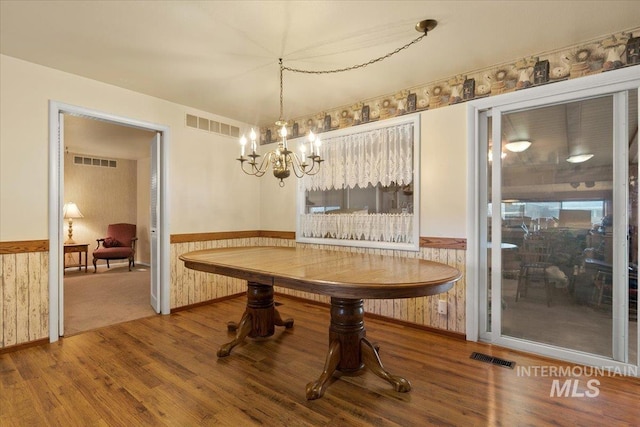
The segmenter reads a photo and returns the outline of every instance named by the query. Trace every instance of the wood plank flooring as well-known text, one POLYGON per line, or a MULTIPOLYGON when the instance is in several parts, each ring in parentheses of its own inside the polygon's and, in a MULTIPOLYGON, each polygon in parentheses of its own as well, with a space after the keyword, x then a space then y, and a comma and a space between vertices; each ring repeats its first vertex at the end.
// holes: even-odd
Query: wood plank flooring
POLYGON ((627 377, 588 376, 564 378, 538 375, 519 375, 518 366, 574 366, 478 343, 472 343, 366 317, 367 337, 381 345, 381 358, 388 371, 411 380, 413 389, 408 393, 396 393, 389 384, 368 371, 356 376, 342 376, 332 381, 323 398, 312 401, 305 400, 305 385, 321 374, 327 349, 329 314, 328 308, 277 295, 281 316, 295 318, 295 326, 288 330, 278 327, 273 337, 248 341, 235 348, 230 357, 219 359, 215 356, 218 347, 231 339, 225 328, 228 320, 238 320, 244 309, 244 298, 223 301, 166 316, 156 316, 107 327, 66 338, 57 343, 28 348, 0 355, 0 426, 78 425, 83 426, 253 426, 299 426, 552 425, 638 425, 640 418, 640 379, 627 377), (583 397, 550 397, 552 382, 557 379, 563 384, 565 379, 578 380, 577 392, 583 397), (517 362, 515 370, 470 359, 475 351, 517 362), (599 380, 597 397, 588 397, 587 380, 599 380))

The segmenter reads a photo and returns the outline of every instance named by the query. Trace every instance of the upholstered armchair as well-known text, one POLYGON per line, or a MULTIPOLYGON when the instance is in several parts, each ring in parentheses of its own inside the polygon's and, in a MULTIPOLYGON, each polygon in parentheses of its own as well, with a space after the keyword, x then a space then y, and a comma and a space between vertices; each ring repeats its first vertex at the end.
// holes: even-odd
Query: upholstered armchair
POLYGON ((135 251, 135 244, 137 240, 136 233, 136 224, 119 223, 109 225, 107 231, 107 237, 97 239, 97 246, 93 253, 94 274, 97 272, 97 260, 101 259, 106 260, 109 269, 109 261, 115 259, 128 259, 129 263, 129 271, 131 271, 131 267, 135 265, 134 261, 135 251))

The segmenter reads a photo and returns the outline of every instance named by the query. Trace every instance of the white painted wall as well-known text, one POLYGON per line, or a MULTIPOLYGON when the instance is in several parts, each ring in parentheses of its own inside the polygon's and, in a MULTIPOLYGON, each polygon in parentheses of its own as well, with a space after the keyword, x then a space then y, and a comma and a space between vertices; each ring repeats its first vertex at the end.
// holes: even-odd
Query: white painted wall
POLYGON ((171 128, 171 141, 168 183, 170 233, 186 233, 261 229, 260 207, 255 202, 260 199, 260 181, 243 175, 234 159, 238 156, 237 140, 233 138, 189 128, 184 125, 185 113, 216 119, 243 128, 248 125, 188 107, 17 59, 4 55, 0 56, 0 241, 48 240, 48 101, 53 100, 117 115, 165 125, 171 128))
MULTIPOLYGON (((420 236, 458 238, 466 238, 466 201, 467 145, 466 108, 465 103, 421 112, 421 193, 420 236)), ((261 229, 268 230, 295 231, 297 180, 291 177, 285 180, 285 188, 278 187, 278 180, 266 175, 260 180, 261 220, 261 229)), ((262 153, 275 147, 275 143, 260 147, 262 153)))
POLYGON ((467 139, 466 104, 458 104, 421 113, 421 191, 420 236, 437 237, 466 238, 467 192, 466 184, 467 164, 467 139))
MULTIPOLYGON (((279 180, 274 177, 271 169, 260 179, 260 204, 261 230, 290 231, 295 231, 296 227, 296 198, 298 186, 298 179, 293 175, 284 180, 284 187, 278 187, 279 180)), ((259 151, 263 154, 268 151, 276 148, 276 143, 264 145, 259 147, 259 151)), ((247 177, 254 180, 259 179, 254 177, 247 177)))
MULTIPOLYGON (((295 231, 297 179, 290 177, 282 189, 276 179, 268 175, 260 179, 243 174, 237 165, 238 146, 237 139, 185 127, 183 119, 186 112, 227 122, 244 129, 250 126, 184 106, 6 56, 0 55, 0 193, 0 241, 48 239, 48 100, 52 100, 170 126, 172 134, 169 165, 170 234, 243 230, 263 230, 295 231)), ((421 236, 446 237, 466 237, 465 223, 466 207, 466 106, 461 104, 421 113, 421 173, 422 179, 421 236)))

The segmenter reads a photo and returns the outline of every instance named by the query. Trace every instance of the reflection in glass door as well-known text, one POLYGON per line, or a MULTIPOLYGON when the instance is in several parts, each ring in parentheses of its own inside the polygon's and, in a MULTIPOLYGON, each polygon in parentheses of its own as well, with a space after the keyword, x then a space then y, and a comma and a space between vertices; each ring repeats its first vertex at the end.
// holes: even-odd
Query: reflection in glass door
POLYGON ((634 155, 628 155, 629 146, 613 143, 620 135, 619 122, 614 120, 617 105, 624 100, 630 113, 623 134, 632 136, 637 129, 637 90, 621 95, 610 95, 495 115, 485 129, 490 149, 485 178, 487 182, 487 228, 481 232, 481 239, 490 242, 481 260, 487 267, 487 330, 506 338, 548 345, 621 361, 637 361, 637 345, 631 342, 624 348, 624 336, 637 337, 637 249, 637 229, 637 190, 633 175, 637 168, 637 137, 634 155), (492 284, 500 289, 492 291, 492 284))

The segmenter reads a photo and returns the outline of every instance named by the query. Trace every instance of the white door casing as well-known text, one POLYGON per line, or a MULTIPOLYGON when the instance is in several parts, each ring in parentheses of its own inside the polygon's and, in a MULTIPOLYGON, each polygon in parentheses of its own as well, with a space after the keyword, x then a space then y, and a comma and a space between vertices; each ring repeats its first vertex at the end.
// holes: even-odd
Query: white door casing
MULTIPOLYGON (((486 303, 487 295, 479 286, 486 286, 486 271, 479 266, 488 265, 481 255, 486 249, 486 240, 501 241, 499 218, 493 218, 492 236, 483 235, 481 230, 486 226, 481 213, 486 194, 479 188, 487 183, 483 176, 486 171, 481 165, 486 159, 486 111, 492 111, 493 140, 500 140, 500 118, 504 111, 516 110, 535 105, 548 105, 569 100, 615 93, 617 113, 624 113, 627 103, 623 91, 640 89, 637 71, 630 68, 555 84, 469 102, 467 119, 469 132, 468 146, 470 157, 468 176, 469 204, 467 223, 469 232, 467 260, 467 338, 474 341, 479 339, 516 349, 534 352, 587 365, 624 367, 631 365, 640 366, 640 360, 628 360, 627 353, 628 332, 625 321, 628 314, 624 289, 620 288, 615 291, 613 305, 618 307, 617 314, 614 318, 614 355, 613 360, 596 357, 588 354, 540 345, 534 345, 500 336, 500 287, 491 287, 491 330, 487 332, 487 309, 481 306, 486 303)), ((626 223, 627 192, 621 184, 614 192, 614 203, 620 216, 617 221, 620 250, 615 260, 617 275, 614 279, 616 283, 627 283, 625 257, 621 255, 625 253, 624 239, 626 223)), ((626 183, 626 166, 628 162, 625 142, 628 141, 626 119, 624 114, 614 114, 618 118, 614 127, 614 140, 618 141, 616 148, 616 183, 626 183)), ((491 270, 493 275, 493 282, 497 283, 501 269, 499 255, 492 258, 491 270)), ((500 189, 500 168, 493 168, 492 185, 500 189)), ((500 144, 494 144, 493 157, 500 156, 500 144)), ((494 191, 494 204, 501 202, 499 195, 494 191)))
POLYGON ((152 261, 152 290, 155 282, 155 311, 168 315, 170 311, 169 288, 169 250, 168 205, 166 189, 170 134, 168 126, 138 120, 49 100, 49 273, 49 342, 55 342, 64 334, 63 291, 63 270, 61 262, 63 254, 63 220, 62 213, 64 189, 63 175, 64 169, 64 143, 63 138, 64 114, 86 117, 125 126, 157 132, 153 146, 156 152, 157 198, 157 223, 155 229, 155 251, 157 255, 156 263, 152 261))
POLYGON ((159 177, 160 161, 159 150, 161 136, 160 132, 156 134, 151 141, 150 187, 150 252, 151 270, 150 293, 150 304, 156 313, 161 313, 160 300, 160 283, 157 266, 160 258, 158 235, 158 228, 160 212, 159 211, 159 192, 160 186, 159 177))

